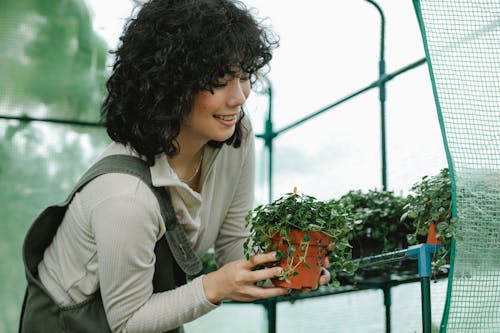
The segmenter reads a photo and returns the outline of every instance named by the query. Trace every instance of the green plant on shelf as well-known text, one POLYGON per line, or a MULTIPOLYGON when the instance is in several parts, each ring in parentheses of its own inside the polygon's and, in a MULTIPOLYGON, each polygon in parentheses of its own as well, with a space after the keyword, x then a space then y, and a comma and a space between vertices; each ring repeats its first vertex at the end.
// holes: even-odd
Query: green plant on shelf
POLYGON ((404 197, 396 195, 390 191, 380 191, 373 189, 366 192, 359 190, 352 190, 342 196, 337 200, 338 204, 345 208, 354 221, 353 229, 349 234, 349 241, 353 248, 353 258, 364 257, 389 252, 407 247, 406 235, 412 231, 411 227, 406 223, 401 222, 401 217, 406 201, 404 197))
POLYGON ((413 185, 410 193, 407 198, 407 203, 403 210, 404 212, 401 217, 401 221, 408 223, 413 227, 414 232, 407 234, 407 240, 410 245, 426 242, 426 237, 432 224, 435 224, 436 233, 436 237, 441 241, 443 245, 433 259, 433 270, 437 271, 445 265, 450 254, 452 238, 456 237, 457 219, 452 217, 452 208, 451 185, 449 170, 446 168, 440 171, 439 174, 432 176, 425 176, 418 182, 413 185))

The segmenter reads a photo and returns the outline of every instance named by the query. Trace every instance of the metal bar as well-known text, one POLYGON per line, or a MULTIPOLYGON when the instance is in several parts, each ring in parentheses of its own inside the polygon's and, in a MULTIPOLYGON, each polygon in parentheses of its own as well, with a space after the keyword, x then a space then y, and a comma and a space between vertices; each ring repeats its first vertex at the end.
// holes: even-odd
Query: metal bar
MULTIPOLYGON (((380 100, 380 115, 381 137, 381 166, 382 170, 381 172, 382 190, 385 191, 387 190, 387 158, 386 135, 386 124, 385 105, 385 101, 380 100)), ((383 90, 385 95, 385 82, 380 89, 380 93, 381 95, 383 90)))
POLYGON ((264 140, 264 145, 268 152, 268 202, 271 203, 273 195, 273 141, 276 135, 274 131, 273 123, 272 119, 273 111, 273 90, 272 85, 270 81, 267 77, 264 77, 267 87, 266 91, 268 96, 268 108, 265 123, 264 129, 264 133, 260 134, 255 134, 256 137, 264 140))
POLYGON ((430 283, 430 277, 421 277, 421 292, 422 314, 422 325, 423 333, 431 333, 432 327, 431 306, 430 283))
POLYGON ((424 333, 431 333, 432 326, 431 307, 430 280, 430 276, 432 272, 431 261, 432 263, 431 254, 437 252, 442 245, 434 244, 421 244, 409 247, 408 249, 408 257, 418 259, 418 271, 420 278, 421 286, 422 328, 424 333))
POLYGON ((303 118, 298 120, 283 128, 275 132, 275 136, 283 133, 303 123, 308 120, 313 118, 353 98, 367 91, 377 87, 383 82, 387 82, 404 73, 425 63, 427 58, 422 58, 395 71, 395 72, 388 74, 383 77, 360 89, 338 100, 303 118))
POLYGON ((273 142, 271 139, 268 146, 269 163, 268 168, 268 202, 271 203, 273 198, 273 142))
POLYGON ((275 299, 271 298, 265 304, 265 308, 267 313, 268 325, 268 333, 276 333, 276 315, 277 303, 275 299))
POLYGON ((265 144, 268 149, 268 155, 269 160, 268 169, 268 202, 271 203, 273 196, 273 146, 274 132, 272 119, 273 111, 273 91, 271 82, 267 79, 268 89, 267 88, 268 96, 268 113, 266 121, 265 132, 266 137, 265 144))
POLYGON ((362 268, 371 266, 381 264, 398 261, 406 260, 407 258, 406 254, 408 250, 400 250, 382 254, 369 257, 366 257, 353 260, 352 262, 358 265, 359 268, 362 268))
POLYGON ((337 106, 373 88, 377 87, 378 82, 377 80, 375 85, 375 82, 363 88, 358 90, 351 94, 333 103, 328 105, 321 109, 301 119, 296 121, 289 125, 275 132, 276 136, 281 134, 291 129, 296 127, 301 124, 327 111, 332 108, 337 106))
MULTIPOLYGON (((383 289, 383 286, 386 285, 391 288, 404 284, 420 282, 420 277, 411 275, 404 277, 404 279, 379 281, 366 283, 362 281, 357 281, 355 285, 346 285, 333 289, 326 287, 321 287, 317 290, 304 293, 300 292, 296 293, 294 291, 291 295, 276 297, 275 300, 277 303, 282 302, 292 302, 298 300, 303 300, 320 297, 330 296, 366 290, 379 289, 383 289)), ((258 300, 253 302, 253 304, 265 305, 267 299, 265 300, 258 300)), ((224 303, 239 304, 249 304, 246 302, 228 301, 224 303)), ((444 279, 448 277, 443 273, 435 277, 437 279, 444 279)))
POLYGON ((12 120, 16 120, 24 122, 46 122, 59 124, 74 125, 81 126, 100 127, 104 126, 102 123, 98 122, 81 121, 73 120, 62 119, 52 118, 40 118, 25 116, 27 115, 18 116, 0 115, 0 119, 12 120))
MULTIPOLYGON (((386 82, 382 81, 379 85, 380 120, 381 134, 381 175, 382 187, 383 191, 387 191, 387 160, 386 137, 386 117, 385 112, 386 90, 386 82)), ((371 0, 364 0, 366 1, 376 8, 377 12, 379 13, 381 22, 380 27, 380 42, 379 71, 379 79, 384 77, 386 75, 385 56, 385 16, 382 9, 375 1, 371 0)))
POLYGON ((391 307, 392 303, 391 294, 391 288, 389 284, 385 284, 382 288, 384 300, 385 312, 385 317, 386 333, 391 333, 391 307))

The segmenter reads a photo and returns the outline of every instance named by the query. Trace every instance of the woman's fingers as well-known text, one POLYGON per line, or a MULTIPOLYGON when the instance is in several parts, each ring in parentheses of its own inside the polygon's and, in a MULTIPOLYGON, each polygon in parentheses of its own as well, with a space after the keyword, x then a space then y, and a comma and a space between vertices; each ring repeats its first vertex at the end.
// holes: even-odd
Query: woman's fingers
POLYGON ((329 258, 327 257, 325 257, 324 261, 323 259, 322 267, 328 267, 329 265, 329 258))
POLYGON ((276 252, 268 252, 270 253, 266 253, 254 255, 249 258, 249 260, 245 261, 245 264, 246 268, 251 269, 255 267, 255 266, 262 265, 268 263, 276 262, 277 261, 276 256, 276 252))
POLYGON ((241 260, 226 264, 218 270, 205 275, 203 280, 206 298, 213 303, 218 303, 225 299, 229 299, 239 301, 252 301, 258 299, 280 296, 288 293, 288 289, 276 287, 264 288, 256 286, 255 282, 262 281, 281 275, 282 271, 281 267, 271 267, 254 270, 256 266, 263 265, 269 263, 276 262, 276 252, 258 254, 251 257, 247 260, 241 260))
POLYGON ((282 274, 283 270, 281 267, 273 267, 269 268, 265 268, 249 272, 249 277, 250 281, 254 282, 261 281, 274 278, 274 277, 278 277, 282 274))
POLYGON ((248 299, 246 300, 252 301, 258 299, 263 299, 272 297, 276 297, 286 295, 290 293, 289 289, 279 287, 275 287, 263 288, 255 286, 249 286, 247 290, 246 291, 247 296, 248 294, 248 299))
POLYGON ((322 270, 319 281, 319 285, 325 285, 329 283, 331 278, 330 272, 326 269, 327 268, 322 267, 322 270))
POLYGON ((249 272, 247 275, 248 281, 252 283, 278 277, 282 274, 283 270, 281 267, 274 267, 264 268, 253 270, 252 269, 257 266, 275 262, 277 261, 276 256, 276 252, 268 252, 270 253, 258 254, 253 256, 249 258, 249 260, 245 262, 245 268, 249 270, 249 272))

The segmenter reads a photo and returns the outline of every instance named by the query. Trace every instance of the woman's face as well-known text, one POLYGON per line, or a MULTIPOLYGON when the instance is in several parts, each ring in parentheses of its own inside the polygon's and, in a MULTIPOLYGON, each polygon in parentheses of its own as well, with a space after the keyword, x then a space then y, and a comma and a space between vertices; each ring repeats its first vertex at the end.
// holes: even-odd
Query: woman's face
POLYGON ((240 111, 242 106, 250 94, 250 84, 249 75, 245 73, 239 73, 232 77, 227 75, 219 80, 218 86, 213 89, 213 94, 209 91, 202 91, 196 94, 193 99, 193 107, 186 120, 181 126, 181 134, 190 136, 202 140, 204 144, 209 141, 225 141, 233 135, 240 111))

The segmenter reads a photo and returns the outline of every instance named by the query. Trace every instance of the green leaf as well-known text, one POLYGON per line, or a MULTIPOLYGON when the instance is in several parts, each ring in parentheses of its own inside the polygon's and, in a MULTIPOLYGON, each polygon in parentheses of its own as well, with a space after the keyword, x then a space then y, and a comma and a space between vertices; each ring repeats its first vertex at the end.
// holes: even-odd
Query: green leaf
POLYGON ((417 240, 415 234, 408 234, 407 236, 407 240, 409 244, 413 244, 412 245, 417 243, 417 240))
POLYGON ((341 251, 345 250, 348 245, 348 243, 346 242, 341 242, 343 241, 335 243, 336 247, 339 251, 341 251))
POLYGON ((279 260, 287 258, 287 255, 280 250, 278 249, 276 252, 276 259, 279 260))
POLYGON ((441 232, 445 231, 448 227, 448 224, 445 222, 440 222, 439 224, 438 222, 436 229, 441 232))
POLYGON ((403 222, 407 219, 409 212, 405 212, 405 214, 404 212, 400 219, 401 222, 403 222))

